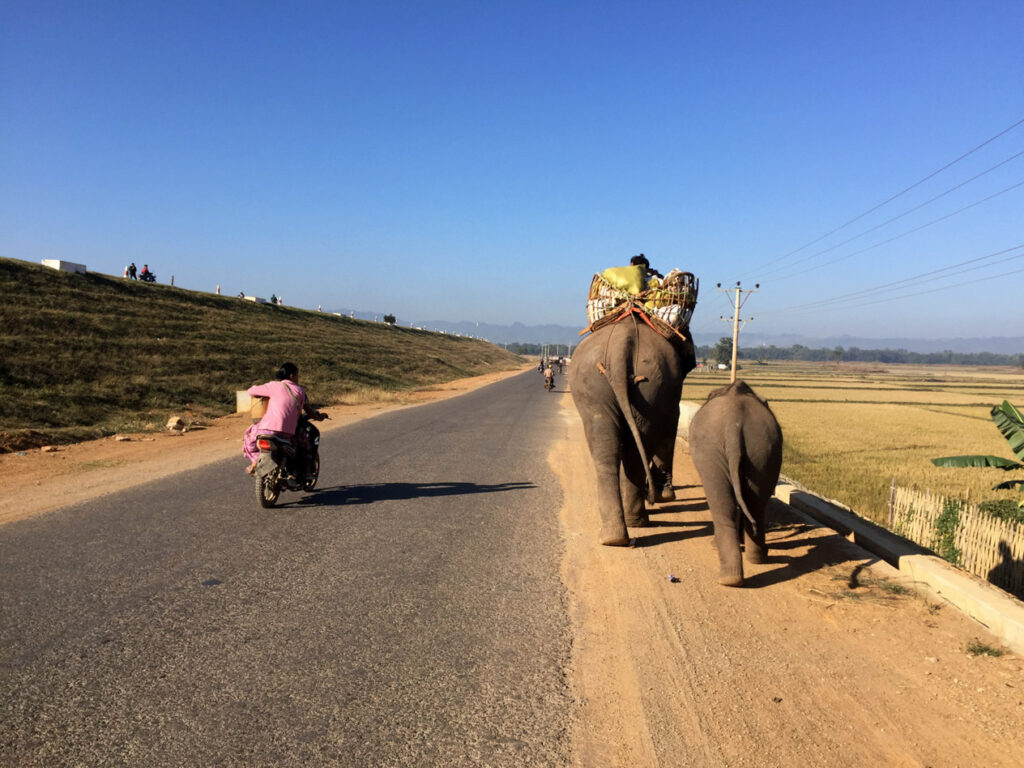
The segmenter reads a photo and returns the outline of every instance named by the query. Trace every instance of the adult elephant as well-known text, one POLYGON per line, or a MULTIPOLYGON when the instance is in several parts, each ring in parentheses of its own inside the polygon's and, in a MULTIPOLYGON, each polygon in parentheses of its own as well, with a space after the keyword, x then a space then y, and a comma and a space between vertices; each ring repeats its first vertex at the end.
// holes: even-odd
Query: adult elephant
POLYGON ((610 546, 623 546, 629 543, 627 526, 644 526, 648 521, 644 498, 652 503, 674 497, 669 479, 667 490, 652 478, 651 463, 671 474, 683 379, 696 365, 693 341, 676 336, 670 339, 648 326, 638 314, 632 314, 593 332, 581 342, 573 354, 568 377, 574 402, 582 420, 585 434, 596 471, 598 503, 601 522, 599 543, 610 546))
POLYGON ((783 443, 781 430, 768 405, 744 381, 738 380, 730 385, 712 392, 690 422, 688 436, 691 455, 704 487, 714 526, 714 538, 720 561, 719 583, 728 586, 742 586, 744 578, 740 544, 745 544, 746 559, 752 563, 764 563, 767 556, 765 533, 767 504, 774 492, 781 468, 783 443))

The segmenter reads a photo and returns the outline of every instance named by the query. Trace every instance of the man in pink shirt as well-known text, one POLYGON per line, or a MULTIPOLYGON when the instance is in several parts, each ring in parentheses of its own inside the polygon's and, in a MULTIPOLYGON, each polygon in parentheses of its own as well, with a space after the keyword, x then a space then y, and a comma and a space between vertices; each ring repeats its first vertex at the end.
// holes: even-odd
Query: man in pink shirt
POLYGON ((247 472, 252 475, 259 457, 259 451, 255 441, 258 434, 271 434, 291 440, 295 434, 299 417, 303 410, 312 420, 321 420, 327 417, 308 404, 305 389, 298 384, 298 368, 292 363, 286 361, 276 373, 276 380, 248 388, 249 396, 269 398, 265 416, 246 430, 243 443, 243 452, 250 462, 247 472))

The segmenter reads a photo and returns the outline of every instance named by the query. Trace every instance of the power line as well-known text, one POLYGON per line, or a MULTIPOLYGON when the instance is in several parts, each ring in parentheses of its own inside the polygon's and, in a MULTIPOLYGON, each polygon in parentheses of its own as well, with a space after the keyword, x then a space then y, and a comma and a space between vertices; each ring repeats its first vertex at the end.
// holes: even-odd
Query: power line
POLYGON ((781 275, 774 279, 778 280, 790 279, 853 257, 895 241, 959 214, 984 203, 1024 185, 1024 180, 1021 181, 979 200, 904 232, 873 244, 862 249, 830 260, 794 273, 781 275))
POLYGON ((966 286, 1014 275, 1024 272, 1024 268, 978 278, 971 280, 957 282, 921 291, 900 294, 893 296, 879 298, 875 300, 833 305, 829 304, 814 307, 794 308, 783 310, 766 310, 766 313, 787 314, 809 314, 829 310, 844 311, 857 310, 877 304, 907 299, 938 292, 957 289, 961 289, 966 286))
MULTIPOLYGON (((902 218, 928 205, 976 180, 1024 154, 1023 150, 972 177, 909 209, 841 242, 786 265, 782 265, 763 274, 764 278, 792 267, 841 247, 902 218)), ((977 203, 964 207, 950 215, 961 212, 981 202, 985 202, 1020 185, 1016 184, 977 203)), ((943 219, 938 219, 923 226, 927 226, 943 219)), ((835 262, 831 261, 818 266, 824 266, 835 262)), ((892 242, 891 238, 883 243, 892 242)), ((850 255, 864 252, 863 250, 850 255)), ((919 231, 915 229, 909 232, 919 231)))
POLYGON ((965 286, 1022 273, 1024 273, 1024 268, 1012 271, 961 282, 951 285, 942 286, 924 291, 899 295, 845 307, 840 307, 840 309, 853 309, 871 305, 904 299, 957 288, 961 288, 965 286))
MULTIPOLYGON (((867 294, 897 290, 915 282, 930 282, 949 276, 941 274, 955 269, 1024 249, 1024 243, 1012 247, 970 259, 899 280, 826 299, 785 308, 763 310, 760 314, 772 314, 809 309, 823 309, 835 304, 861 298, 867 294)), ((1018 254, 968 268, 965 272, 985 268, 1024 257, 1024 252, 1018 254)))
POLYGON ((874 212, 931 179, 1024 123, 1024 117, 983 142, 906 188, 817 238, 789 252, 767 262, 754 269, 759 270, 784 260, 825 239, 850 225, 874 212))

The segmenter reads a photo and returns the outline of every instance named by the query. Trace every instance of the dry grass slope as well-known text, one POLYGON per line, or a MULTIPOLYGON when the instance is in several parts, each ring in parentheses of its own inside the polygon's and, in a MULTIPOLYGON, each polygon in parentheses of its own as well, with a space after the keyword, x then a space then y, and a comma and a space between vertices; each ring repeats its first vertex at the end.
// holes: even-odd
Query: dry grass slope
POLYGON ((521 359, 487 342, 355 320, 292 308, 256 304, 243 300, 95 274, 74 275, 11 259, 0 259, 0 426, 0 451, 49 442, 63 442, 160 425, 170 412, 187 412, 198 420, 234 411, 234 391, 266 380, 285 359, 296 362, 315 402, 322 403, 397 398, 403 393, 460 378, 519 366, 521 359))

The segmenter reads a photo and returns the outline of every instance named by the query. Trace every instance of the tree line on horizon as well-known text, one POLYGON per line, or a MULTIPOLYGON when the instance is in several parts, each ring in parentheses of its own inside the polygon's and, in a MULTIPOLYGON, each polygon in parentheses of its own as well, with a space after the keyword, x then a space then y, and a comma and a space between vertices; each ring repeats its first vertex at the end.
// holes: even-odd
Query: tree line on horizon
MULTIPOLYGON (((813 348, 798 344, 787 347, 769 345, 745 348, 740 345, 738 357, 745 360, 753 360, 761 363, 773 360, 812 362, 847 362, 961 365, 1024 367, 1024 353, 1003 354, 987 352, 965 353, 948 350, 938 352, 920 353, 902 349, 862 349, 856 346, 845 348, 841 346, 813 348)), ((728 365, 731 361, 732 341, 731 337, 722 337, 715 345, 700 345, 695 348, 698 361, 721 363, 728 365)), ((561 343, 540 344, 515 342, 505 345, 509 352, 526 356, 540 356, 544 350, 569 350, 569 358, 574 348, 561 343)))
MULTIPOLYGON (((965 353, 948 350, 938 352, 920 353, 902 349, 863 349, 856 347, 812 348, 799 344, 786 347, 771 345, 746 348, 739 346, 738 358, 760 362, 784 360, 811 362, 850 362, 960 365, 1024 367, 1024 353, 1003 354, 987 352, 965 353)), ((731 362, 732 342, 731 337, 723 337, 714 345, 702 345, 697 348, 697 359, 727 364, 731 362)))

